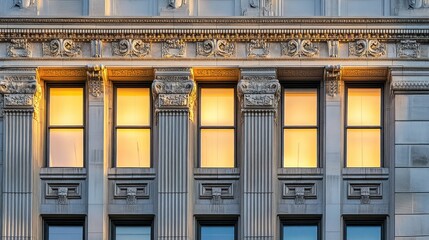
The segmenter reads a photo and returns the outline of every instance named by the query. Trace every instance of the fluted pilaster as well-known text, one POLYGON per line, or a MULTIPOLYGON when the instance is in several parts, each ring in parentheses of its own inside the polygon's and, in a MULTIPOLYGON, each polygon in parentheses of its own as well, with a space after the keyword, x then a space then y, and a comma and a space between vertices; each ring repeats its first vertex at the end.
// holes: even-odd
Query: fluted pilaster
POLYGON ((188 132, 190 115, 192 111, 195 94, 195 84, 192 79, 191 69, 186 68, 161 68, 155 70, 155 80, 153 83, 152 88, 158 126, 158 151, 159 155, 157 160, 158 168, 158 190, 157 239, 182 240, 186 240, 190 239, 190 232, 192 228, 192 215, 190 209, 190 204, 191 200, 189 196, 190 183, 189 178, 191 166, 189 159, 189 136, 188 132))
POLYGON ((242 173, 243 188, 242 211, 242 238, 247 239, 270 240, 275 239, 275 211, 274 188, 275 184, 274 171, 276 165, 274 155, 275 117, 276 119, 280 90, 280 85, 277 79, 275 69, 241 69, 241 79, 238 85, 238 96, 240 100, 243 123, 243 150, 242 173))

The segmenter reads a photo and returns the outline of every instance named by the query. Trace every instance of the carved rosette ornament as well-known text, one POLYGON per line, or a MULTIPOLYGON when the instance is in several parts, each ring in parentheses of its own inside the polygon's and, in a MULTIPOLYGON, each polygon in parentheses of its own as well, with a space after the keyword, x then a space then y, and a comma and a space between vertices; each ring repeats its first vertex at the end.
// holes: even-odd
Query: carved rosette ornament
POLYGON ((157 113, 163 111, 176 111, 178 110, 189 111, 190 119, 193 119, 193 111, 192 111, 196 95, 196 86, 193 80, 193 76, 190 68, 157 68, 155 71, 155 79, 152 85, 152 91, 154 100, 155 112, 157 113))
POLYGON ((124 39, 117 42, 113 42, 112 45, 113 51, 113 55, 121 56, 126 57, 124 56, 135 57, 144 57, 149 55, 151 50, 151 45, 150 43, 146 43, 139 39, 124 39))
POLYGON ((339 65, 330 65, 325 68, 325 74, 326 90, 328 95, 332 97, 336 96, 340 91, 341 71, 341 66, 339 65))
POLYGON ((73 57, 80 56, 82 55, 81 44, 74 41, 70 39, 55 39, 47 43, 43 43, 43 55, 45 56, 58 57, 73 57))
POLYGON ((227 40, 223 40, 214 39, 210 40, 207 40, 203 42, 197 42, 197 55, 199 56, 212 57, 210 56, 216 57, 220 56, 221 57, 230 57, 234 55, 235 53, 235 43, 230 42, 227 40))
POLYGON ((270 52, 270 44, 268 43, 264 40, 256 39, 258 40, 252 40, 248 43, 246 48, 247 50, 247 56, 250 57, 260 57, 264 58, 268 56, 270 52))
POLYGON ((7 56, 12 57, 31 57, 32 52, 31 50, 31 46, 27 41, 27 39, 11 39, 10 42, 12 42, 8 45, 7 50, 7 56))
POLYGON ((281 45, 281 51, 282 55, 286 55, 292 57, 312 57, 320 53, 319 52, 318 46, 307 39, 302 40, 300 39, 294 39, 287 42, 282 42, 281 45))
POLYGON ((169 39, 162 43, 162 48, 161 53, 163 58, 178 58, 183 57, 185 56, 186 46, 186 42, 181 39, 169 39))
POLYGON ((104 90, 104 84, 105 69, 103 65, 97 65, 93 66, 89 66, 87 70, 87 75, 89 88, 89 92, 92 96, 97 97, 101 96, 103 94, 104 90))
POLYGON ((368 56, 375 57, 380 57, 384 55, 386 55, 386 45, 385 43, 381 43, 377 40, 370 40, 367 39, 363 40, 359 40, 355 42, 349 43, 349 56, 368 57, 368 56))
POLYGON ((397 57, 404 58, 419 58, 420 56, 420 44, 418 43, 414 40, 404 40, 397 44, 397 57))
POLYGON ((28 108, 32 108, 36 106, 39 101, 34 96, 37 95, 38 87, 35 75, 15 75, 11 76, 5 75, 0 81, 0 93, 3 94, 3 101, 4 109, 28 108))
POLYGON ((241 112, 252 111, 268 111, 276 113, 280 95, 280 85, 276 75, 276 69, 241 69, 241 78, 238 84, 238 96, 241 106, 241 112))

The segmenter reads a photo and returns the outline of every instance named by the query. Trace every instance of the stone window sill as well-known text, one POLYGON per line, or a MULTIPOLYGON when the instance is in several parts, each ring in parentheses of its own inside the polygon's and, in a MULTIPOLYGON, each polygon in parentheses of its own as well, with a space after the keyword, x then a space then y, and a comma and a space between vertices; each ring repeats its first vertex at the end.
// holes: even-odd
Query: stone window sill
POLYGON ((237 168, 195 168, 194 171, 194 178, 197 179, 237 179, 237 181, 240 177, 240 170, 237 168))
POLYGON ((279 168, 277 171, 278 178, 281 180, 289 179, 322 179, 324 173, 323 168, 279 168))
POLYGON ((156 172, 154 168, 110 168, 108 171, 108 178, 109 180, 122 179, 155 179, 156 175, 156 172))
POLYGON ((343 168, 342 171, 343 179, 358 179, 377 180, 385 180, 389 179, 389 169, 387 168, 343 168))
POLYGON ((68 168, 56 167, 58 168, 41 168, 40 173, 40 177, 42 180, 45 179, 86 179, 87 171, 85 168, 76 168, 72 167, 68 168))

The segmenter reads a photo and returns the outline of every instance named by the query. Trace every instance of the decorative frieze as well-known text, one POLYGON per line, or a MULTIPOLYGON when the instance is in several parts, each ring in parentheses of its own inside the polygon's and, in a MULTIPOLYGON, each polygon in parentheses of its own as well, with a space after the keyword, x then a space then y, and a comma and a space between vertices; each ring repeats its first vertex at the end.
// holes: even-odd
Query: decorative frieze
POLYGON ((325 68, 325 74, 326 90, 327 94, 332 97, 336 96, 340 91, 341 71, 341 66, 339 65, 330 65, 325 68))
POLYGON ((149 55, 151 50, 151 44, 149 43, 143 42, 142 40, 138 39, 123 39, 118 42, 114 42, 112 43, 113 55, 125 57, 125 56, 134 57, 144 57, 149 55))
POLYGON ((279 82, 277 78, 275 69, 250 69, 241 69, 241 79, 238 84, 238 96, 241 104, 242 110, 259 109, 269 109, 276 112, 280 94, 280 86, 279 82))
POLYGON ((394 90, 429 90, 429 81, 392 81, 391 85, 391 89, 394 90))
POLYGON ((180 39, 169 39, 162 43, 162 48, 161 53, 163 58, 178 58, 183 57, 185 56, 186 48, 186 43, 184 40, 180 39))
POLYGON ((285 199, 293 199, 295 200, 295 204, 299 205, 304 204, 306 199, 317 199, 316 183, 284 183, 283 185, 283 189, 282 198, 285 199))
POLYGON ((353 42, 349 43, 349 56, 367 57, 371 56, 372 57, 380 57, 384 55, 386 55, 386 43, 382 43, 377 40, 374 40, 362 39, 355 42, 353 42))
POLYGON ((382 199, 382 187, 381 183, 349 183, 348 186, 348 191, 347 198, 350 199, 359 199, 361 200, 361 204, 370 204, 370 200, 373 199, 382 199))
POLYGON ((13 75, 15 76, 6 75, 3 79, 4 80, 0 80, 0 93, 17 94, 34 94, 36 90, 37 84, 35 75, 13 75))
POLYGON ((87 75, 89 88, 89 92, 92 96, 97 97, 98 97, 102 95, 104 91, 104 80, 105 70, 104 66, 100 65, 94 65, 96 66, 92 66, 88 67, 87 71, 87 75))
POLYGON ((75 57, 80 56, 82 55, 81 44, 74 41, 75 40, 69 39, 56 39, 52 40, 48 43, 43 43, 43 54, 44 56, 57 57, 75 57))
POLYGON ((92 40, 91 43, 91 56, 96 58, 100 58, 102 57, 103 45, 103 41, 101 40, 92 40))
POLYGON ((419 58, 420 56, 420 44, 415 40, 404 40, 399 43, 398 42, 396 46, 397 52, 397 57, 402 58, 419 58))
POLYGON ((312 57, 318 54, 319 54, 319 48, 311 40, 305 39, 304 40, 300 39, 293 39, 287 42, 281 42, 281 54, 284 55, 292 57, 312 57))
POLYGON ((80 199, 82 194, 81 184, 79 183, 53 183, 47 182, 45 188, 45 198, 48 199, 56 199, 58 200, 58 204, 62 205, 67 204, 67 200, 70 199, 80 199))
POLYGON ((34 95, 32 94, 4 94, 4 107, 10 107, 29 106, 33 106, 33 101, 34 95))
POLYGON ((269 50, 270 44, 266 41, 261 39, 257 39, 255 40, 251 40, 249 43, 248 42, 246 47, 247 51, 247 56, 250 57, 261 57, 263 58, 268 57, 268 56, 270 52, 270 48, 269 50))
POLYGON ((411 9, 428 8, 429 8, 429 0, 407 0, 408 4, 408 8, 411 9))
POLYGON ((28 43, 27 39, 11 39, 10 42, 12 42, 8 45, 7 50, 7 56, 12 57, 31 57, 32 52, 31 47, 32 46, 28 43))
POLYGON ((334 57, 334 58, 338 57, 339 51, 339 41, 337 40, 329 40, 327 41, 328 47, 328 51, 329 57, 334 57))
POLYGON ((228 40, 220 39, 209 39, 211 40, 206 40, 203 42, 197 42, 197 56, 212 57, 231 57, 236 54, 235 53, 235 49, 236 47, 234 42, 229 42, 228 40))

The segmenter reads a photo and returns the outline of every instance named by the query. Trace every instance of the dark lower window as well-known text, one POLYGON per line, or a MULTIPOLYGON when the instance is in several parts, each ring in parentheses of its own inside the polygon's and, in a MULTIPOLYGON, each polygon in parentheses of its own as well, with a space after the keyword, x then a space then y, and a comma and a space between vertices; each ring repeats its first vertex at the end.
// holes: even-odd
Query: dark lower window
POLYGON ((136 220, 130 221, 123 220, 119 221, 112 221, 111 230, 111 239, 114 240, 152 240, 152 225, 151 221, 140 220, 136 220))
POLYGON ((234 221, 224 221, 218 220, 220 221, 209 221, 199 222, 198 227, 198 240, 235 240, 237 239, 237 235, 236 222, 234 221))
POLYGON ((44 239, 47 240, 84 240, 84 220, 69 220, 53 219, 45 220, 44 227, 44 239))
POLYGON ((293 219, 289 220, 283 220, 281 226, 281 239, 284 240, 320 240, 320 221, 312 219, 301 219, 297 220, 293 219))
POLYGON ((363 240, 361 239, 370 240, 383 240, 383 226, 380 224, 373 224, 369 225, 361 224, 347 224, 346 227, 346 240, 363 240))

